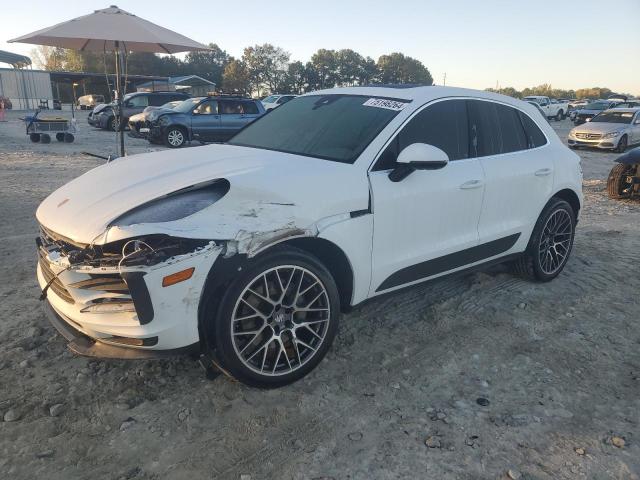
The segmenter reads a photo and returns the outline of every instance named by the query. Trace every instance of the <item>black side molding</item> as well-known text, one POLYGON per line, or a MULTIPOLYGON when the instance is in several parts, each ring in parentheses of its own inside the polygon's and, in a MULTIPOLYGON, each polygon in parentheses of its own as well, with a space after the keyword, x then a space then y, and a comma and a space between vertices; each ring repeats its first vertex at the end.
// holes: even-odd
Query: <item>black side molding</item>
POLYGON ((423 262, 404 268, 394 273, 387 278, 382 283, 376 290, 376 292, 382 291, 429 277, 451 270, 498 255, 507 251, 514 246, 521 234, 515 234, 457 252, 423 262))

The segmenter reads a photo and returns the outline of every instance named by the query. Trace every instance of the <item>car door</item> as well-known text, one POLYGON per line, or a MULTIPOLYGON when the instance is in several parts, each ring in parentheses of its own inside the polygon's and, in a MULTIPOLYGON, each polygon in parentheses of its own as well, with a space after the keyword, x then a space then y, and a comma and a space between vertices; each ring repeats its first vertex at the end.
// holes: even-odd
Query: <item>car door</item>
POLYGON ((390 142, 370 172, 370 182, 374 220, 374 230, 372 254, 372 277, 370 295, 420 281, 477 261, 478 223, 483 202, 484 176, 479 160, 470 156, 466 99, 448 99, 433 103, 415 114, 390 142), (398 153, 413 143, 428 143, 444 150, 451 160, 445 167, 437 170, 416 170, 400 182, 392 182, 387 174, 395 167, 398 153))
POLYGON ((471 130, 477 144, 478 153, 485 176, 484 203, 478 227, 480 244, 485 244, 496 241, 516 241, 524 232, 529 232, 539 215, 546 201, 550 197, 554 178, 554 167, 553 158, 544 147, 548 140, 529 115, 510 106, 491 101, 477 100, 470 100, 468 105, 471 130))
POLYGON ((640 143, 640 111, 637 111, 631 125, 631 138, 628 144, 636 144, 640 143))
POLYGON ((123 116, 125 117, 125 121, 131 116, 142 112, 149 104, 149 95, 145 94, 137 95, 132 97, 125 102, 123 107, 123 116))
POLYGON ((192 110, 191 117, 191 134, 193 139, 201 141, 215 141, 220 127, 220 116, 218 110, 218 102, 214 100, 205 99, 192 110))

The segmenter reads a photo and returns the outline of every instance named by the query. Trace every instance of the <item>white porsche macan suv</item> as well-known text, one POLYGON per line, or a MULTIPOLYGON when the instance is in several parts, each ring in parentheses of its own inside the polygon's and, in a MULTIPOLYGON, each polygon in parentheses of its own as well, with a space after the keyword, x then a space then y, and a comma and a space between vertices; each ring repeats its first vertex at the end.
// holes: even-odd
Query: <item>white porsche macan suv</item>
POLYGON ((508 260, 517 272, 537 281, 551 280, 561 272, 570 254, 581 200, 582 175, 578 156, 565 147, 535 107, 515 99, 487 92, 445 87, 378 86, 329 89, 300 96, 243 129, 227 144, 123 157, 89 171, 51 194, 36 211, 41 228, 37 274, 51 321, 78 354, 109 358, 148 358, 190 351, 199 352, 244 383, 266 387, 280 386, 299 379, 315 367, 325 355, 337 331, 340 312, 367 299, 454 272, 508 260))

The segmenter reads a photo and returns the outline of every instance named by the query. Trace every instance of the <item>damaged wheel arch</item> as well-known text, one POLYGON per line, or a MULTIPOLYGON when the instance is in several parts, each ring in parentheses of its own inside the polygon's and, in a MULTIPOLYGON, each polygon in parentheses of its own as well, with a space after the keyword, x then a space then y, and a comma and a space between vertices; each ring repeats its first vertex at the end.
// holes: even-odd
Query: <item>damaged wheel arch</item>
POLYGON ((201 295, 198 312, 198 328, 200 335, 202 351, 206 350, 208 345, 213 345, 212 332, 207 326, 207 321, 218 316, 220 302, 227 288, 238 277, 238 273, 249 268, 258 261, 262 260, 265 256, 280 252, 294 251, 301 252, 311 255, 327 268, 337 285, 340 299, 341 313, 345 313, 350 310, 352 301, 354 276, 352 266, 343 250, 331 241, 317 237, 298 237, 280 242, 262 251, 257 255, 250 257, 246 254, 237 253, 230 256, 222 256, 218 257, 210 270, 201 295))

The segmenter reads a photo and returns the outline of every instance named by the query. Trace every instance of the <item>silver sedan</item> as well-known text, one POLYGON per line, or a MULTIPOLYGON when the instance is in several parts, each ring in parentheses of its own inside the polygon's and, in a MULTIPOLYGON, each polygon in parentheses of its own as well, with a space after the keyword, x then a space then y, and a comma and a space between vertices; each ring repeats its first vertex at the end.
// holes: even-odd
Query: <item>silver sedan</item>
POLYGON ((612 150, 623 152, 631 145, 640 143, 640 108, 616 108, 603 111, 585 123, 574 128, 569 132, 568 143, 571 148, 576 148, 581 146, 612 150))

